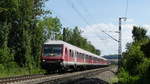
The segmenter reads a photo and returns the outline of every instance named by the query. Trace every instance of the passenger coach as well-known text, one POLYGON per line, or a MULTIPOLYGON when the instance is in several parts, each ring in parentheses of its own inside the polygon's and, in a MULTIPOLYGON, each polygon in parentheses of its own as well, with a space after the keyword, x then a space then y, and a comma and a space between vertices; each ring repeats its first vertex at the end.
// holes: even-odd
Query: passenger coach
POLYGON ((109 65, 108 59, 107 61, 106 59, 89 52, 77 47, 63 41, 57 40, 48 40, 44 45, 42 51, 42 57, 41 55, 42 65, 43 67, 49 70, 55 70, 53 69, 61 70, 65 70, 72 69, 76 70, 79 69, 92 68, 96 67, 105 66, 109 65))

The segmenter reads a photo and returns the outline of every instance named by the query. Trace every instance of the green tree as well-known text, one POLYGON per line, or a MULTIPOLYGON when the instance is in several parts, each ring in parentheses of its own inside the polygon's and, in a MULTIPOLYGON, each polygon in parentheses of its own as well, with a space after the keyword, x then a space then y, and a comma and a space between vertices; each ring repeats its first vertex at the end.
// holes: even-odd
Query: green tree
POLYGON ((146 44, 142 45, 141 50, 144 52, 145 56, 145 57, 150 58, 150 51, 149 53, 150 47, 150 41, 146 44))
POLYGON ((141 40, 147 37, 146 35, 147 31, 143 28, 141 27, 133 26, 133 32, 132 30, 133 38, 136 42, 137 41, 141 40))
POLYGON ((81 48, 85 50, 89 51, 95 54, 100 55, 100 50, 96 49, 91 43, 90 41, 86 41, 88 40, 81 35, 82 31, 77 27, 76 27, 72 29, 70 28, 64 28, 63 33, 63 41, 65 41, 71 44, 81 48))
POLYGON ((140 46, 138 46, 135 44, 133 45, 132 46, 126 53, 124 57, 124 67, 129 73, 129 74, 133 75, 137 75, 139 73, 138 69, 138 65, 142 63, 144 60, 144 55, 142 51, 140 50, 140 46))
POLYGON ((132 43, 128 43, 127 45, 127 49, 125 53, 124 51, 123 57, 124 57, 122 60, 122 67, 120 68, 119 77, 120 77, 119 80, 119 84, 148 84, 149 82, 149 74, 148 76, 150 70, 150 66, 149 53, 149 48, 150 50, 149 44, 150 40, 149 39, 146 35, 146 31, 147 32, 144 28, 135 26, 132 28, 134 28, 132 32, 134 41, 132 43))
MULTIPOLYGON (((34 50, 37 48, 42 45, 39 45, 38 43, 41 39, 40 37, 36 37, 35 33, 36 35, 39 31, 43 31, 39 29, 41 28, 37 28, 36 24, 37 24, 39 17, 39 16, 44 15, 48 11, 43 10, 44 2, 47 0, 1 0, 0 3, 0 24, 1 28, 3 28, 5 27, 4 23, 9 24, 9 27, 8 27, 4 29, 0 29, 0 35, 5 35, 2 37, 0 36, 1 41, 0 45, 3 45, 5 41, 5 45, 9 47, 7 48, 10 49, 10 52, 13 52, 15 61, 16 62, 21 66, 31 66, 28 64, 37 64, 32 62, 37 62, 36 60, 40 58, 36 58, 40 56, 39 50, 34 50), (6 30, 7 32, 8 33, 3 34, 6 30), (38 44, 36 45, 32 45, 33 43, 38 44), (7 38, 8 39, 4 39, 3 37, 7 38), (35 55, 39 55, 37 56, 35 56, 35 55), (34 59, 33 57, 34 56, 34 59)), ((41 35, 38 36, 44 35, 41 33, 40 33, 41 35)))
POLYGON ((0 27, 0 40, 1 38, 0 45, 0 64, 4 64, 10 62, 12 62, 14 59, 13 55, 10 51, 10 50, 7 45, 8 41, 8 37, 7 39, 9 31, 8 30, 10 26, 8 25, 10 24, 4 23, 4 25, 1 24, 0 27))

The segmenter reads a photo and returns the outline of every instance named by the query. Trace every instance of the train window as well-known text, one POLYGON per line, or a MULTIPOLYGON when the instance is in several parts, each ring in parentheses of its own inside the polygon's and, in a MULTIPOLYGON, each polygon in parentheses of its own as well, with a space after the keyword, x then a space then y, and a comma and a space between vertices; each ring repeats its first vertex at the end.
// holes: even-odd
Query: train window
POLYGON ((69 50, 69 56, 71 56, 71 50, 69 50))
POLYGON ((76 56, 78 59, 79 54, 78 56, 78 52, 76 52, 76 56))
POLYGON ((80 53, 80 58, 82 58, 82 53, 80 53))
POLYGON ((89 55, 86 55, 87 59, 89 59, 89 55))
POLYGON ((80 53, 80 58, 83 59, 83 55, 84 54, 80 53))
POLYGON ((84 54, 82 52, 82 59, 84 59, 84 54))
POLYGON ((80 58, 80 54, 81 53, 77 52, 77 57, 80 58))
POLYGON ((70 49, 69 51, 69 55, 72 57, 74 57, 74 53, 73 50, 70 49))
POLYGON ((82 55, 79 57, 83 59, 83 55, 84 54, 80 53, 82 55))
POLYGON ((86 55, 86 59, 88 59, 88 55, 86 55))
POLYGON ((95 57, 93 57, 94 62, 95 61, 95 57))
POLYGON ((79 58, 81 58, 81 53, 79 53, 79 58))

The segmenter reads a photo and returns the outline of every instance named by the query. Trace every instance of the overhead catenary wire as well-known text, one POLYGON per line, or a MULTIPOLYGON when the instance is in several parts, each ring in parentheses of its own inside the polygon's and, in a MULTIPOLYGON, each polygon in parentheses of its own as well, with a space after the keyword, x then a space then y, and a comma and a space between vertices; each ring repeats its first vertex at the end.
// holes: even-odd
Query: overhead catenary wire
POLYGON ((92 16, 88 9, 86 7, 82 0, 76 0, 78 3, 78 5, 79 3, 82 8, 87 14, 91 19, 92 17, 92 16))
MULTIPOLYGON (((88 10, 88 8, 87 10, 83 3, 84 2, 80 1, 80 4, 82 4, 82 6, 85 12, 87 12, 88 15, 92 17, 88 10)), ((103 30, 99 30, 108 36, 112 39, 118 42, 119 41, 104 31, 103 30)), ((107 31, 109 32, 113 32, 118 33, 118 31, 107 31)), ((96 34, 96 33, 95 32, 96 36, 100 37, 96 34)), ((76 0, 78 1, 80 0, 76 0)))
MULTIPOLYGON (((72 8, 80 17, 88 26, 89 24, 89 23, 87 19, 82 15, 73 2, 74 1, 68 0, 65 1, 70 5, 71 5, 72 8)), ((117 42, 118 42, 118 40, 114 38, 114 37, 110 35, 106 32, 102 30, 100 30, 101 32, 108 36, 113 40, 117 42)), ((128 0, 126 2, 125 16, 127 16, 128 8, 128 0)), ((88 12, 88 8, 87 10, 83 5, 81 6, 85 9, 83 10, 88 13, 89 16, 91 14, 88 12)), ((113 32, 117 33, 119 32, 115 31, 113 32)), ((112 32, 112 31, 111 30, 111 32, 112 32)), ((97 36, 97 35, 96 34, 96 36, 97 36)))
POLYGON ((71 4, 72 9, 81 17, 79 18, 83 18, 82 19, 85 23, 89 25, 89 23, 86 19, 80 12, 76 7, 72 1, 70 0, 66 0, 66 2, 70 5, 71 4))
POLYGON ((128 7, 129 3, 128 0, 126 0, 126 4, 125 13, 125 17, 127 17, 128 11, 128 7))
POLYGON ((104 33, 108 36, 115 41, 117 41, 117 42, 119 41, 107 33, 103 31, 102 32, 104 33))

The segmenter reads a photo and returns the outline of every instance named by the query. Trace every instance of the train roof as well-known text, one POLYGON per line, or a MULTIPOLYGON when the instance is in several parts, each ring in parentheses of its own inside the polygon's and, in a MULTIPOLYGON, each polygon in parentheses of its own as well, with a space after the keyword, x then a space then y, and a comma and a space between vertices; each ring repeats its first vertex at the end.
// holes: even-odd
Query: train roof
POLYGON ((88 53, 86 54, 91 55, 95 57, 100 58, 104 60, 108 60, 100 56, 94 54, 88 51, 84 50, 80 48, 70 44, 61 40, 48 40, 43 44, 62 44, 69 47, 74 50, 76 51, 80 51, 82 53, 88 53))

